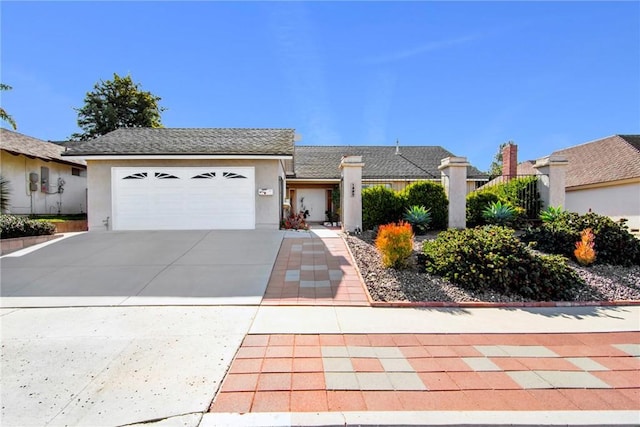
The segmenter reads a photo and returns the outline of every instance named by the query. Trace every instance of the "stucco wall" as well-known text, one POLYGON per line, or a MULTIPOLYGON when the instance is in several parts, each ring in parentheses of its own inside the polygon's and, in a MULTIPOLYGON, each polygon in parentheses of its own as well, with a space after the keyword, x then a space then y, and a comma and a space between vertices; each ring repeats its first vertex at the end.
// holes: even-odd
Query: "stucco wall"
POLYGON ((8 213, 21 214, 75 214, 86 213, 87 209, 86 193, 87 181, 84 169, 79 177, 72 174, 72 166, 70 165, 29 158, 22 155, 13 155, 0 150, 0 174, 10 181, 10 205, 8 213), (48 193, 42 193, 39 180, 37 191, 29 192, 29 174, 34 171, 40 177, 42 167, 49 167, 49 184, 48 193), (57 193, 58 188, 57 183, 59 178, 64 179, 63 193, 57 193))
POLYGON ((111 167, 133 167, 137 166, 158 167, 200 167, 207 166, 211 167, 234 166, 255 167, 256 228, 279 229, 279 217, 280 209, 278 197, 278 177, 283 173, 280 160, 203 160, 87 160, 88 170, 87 174, 88 186, 88 214, 89 230, 106 230, 104 222, 107 217, 113 218, 111 193, 111 167), (257 191, 261 188, 273 189, 273 196, 258 196, 257 191))
POLYGON ((640 229, 640 182, 627 184, 579 190, 566 190, 566 210, 577 212, 583 214, 590 210, 599 214, 609 216, 615 220, 622 218, 628 218, 627 223, 630 229, 640 229))

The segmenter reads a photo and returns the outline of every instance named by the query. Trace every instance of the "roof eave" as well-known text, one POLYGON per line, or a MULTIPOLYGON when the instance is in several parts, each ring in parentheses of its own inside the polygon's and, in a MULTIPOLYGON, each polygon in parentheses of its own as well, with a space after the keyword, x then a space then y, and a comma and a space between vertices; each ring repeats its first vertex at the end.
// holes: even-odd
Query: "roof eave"
POLYGON ((565 188, 566 191, 571 191, 582 190, 614 186, 631 184, 640 183, 640 176, 636 176, 638 177, 633 177, 614 180, 596 182, 579 184, 567 185, 565 188))
POLYGON ((292 159, 293 155, 283 154, 195 154, 109 154, 71 153, 65 153, 64 156, 75 157, 86 160, 176 160, 212 159, 223 160, 235 160, 239 159, 252 160, 266 159, 273 160, 283 160, 292 159))
POLYGON ((77 166, 82 168, 86 168, 86 165, 80 162, 76 162, 71 159, 67 160, 50 157, 49 156, 35 155, 30 153, 26 153, 8 149, 6 148, 1 148, 1 150, 5 151, 10 154, 16 156, 21 155, 31 159, 37 159, 48 162, 53 162, 73 166, 77 166))

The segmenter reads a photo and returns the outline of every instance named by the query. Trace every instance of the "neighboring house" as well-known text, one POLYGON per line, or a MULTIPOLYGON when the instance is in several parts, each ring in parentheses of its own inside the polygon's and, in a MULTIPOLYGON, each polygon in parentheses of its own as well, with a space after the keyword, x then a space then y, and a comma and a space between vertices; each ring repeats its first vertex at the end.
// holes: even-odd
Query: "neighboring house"
MULTIPOLYGON (((400 190, 410 183, 423 180, 441 182, 441 173, 438 168, 443 158, 455 156, 440 146, 404 146, 400 147, 386 146, 296 146, 292 164, 288 164, 287 173, 287 198, 290 202, 292 212, 309 211, 308 221, 314 222, 327 220, 326 211, 335 212, 333 192, 338 190, 341 178, 340 163, 343 156, 362 156, 364 167, 362 172, 363 178, 363 188, 373 185, 384 185, 395 190, 400 190)), ((488 176, 470 165, 467 170, 467 191, 471 192, 488 180, 488 176)))
POLYGON ((294 129, 215 129, 127 128, 117 130, 95 139, 70 145, 65 159, 81 158, 86 160, 88 171, 88 210, 89 230, 226 229, 280 228, 286 176, 284 162, 292 159, 294 151, 294 129))
POLYGON ((615 220, 627 218, 629 229, 637 234, 640 230, 640 135, 615 135, 554 152, 553 155, 565 156, 569 161, 566 173, 566 209, 573 212, 584 213, 591 211, 603 215, 609 216, 615 220))
POLYGON ((78 214, 87 212, 87 205, 86 166, 84 160, 60 156, 65 151, 65 147, 49 142, 44 141, 2 128, 0 132, 0 174, 9 181, 9 208, 7 213, 18 214, 78 214))
POLYGON ((522 176, 536 175, 536 170, 533 166, 537 163, 533 160, 527 160, 518 164, 517 169, 517 175, 522 176))

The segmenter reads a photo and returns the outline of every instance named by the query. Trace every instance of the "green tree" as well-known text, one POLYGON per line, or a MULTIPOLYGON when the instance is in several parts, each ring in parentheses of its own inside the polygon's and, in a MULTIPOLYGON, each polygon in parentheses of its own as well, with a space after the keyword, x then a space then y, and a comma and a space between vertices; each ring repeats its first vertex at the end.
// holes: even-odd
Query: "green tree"
POLYGON ((513 141, 509 141, 504 143, 500 144, 497 152, 489 168, 488 174, 489 174, 491 180, 495 178, 502 175, 503 159, 503 155, 502 153, 504 148, 509 144, 513 144, 513 141))
MULTIPOLYGON (((13 129, 17 131, 17 125, 13 118, 3 109, 5 108, 0 107, 0 119, 10 124, 13 129)), ((12 90, 11 86, 1 83, 0 84, 0 91, 12 90)))
POLYGON ((162 99, 147 91, 142 91, 140 85, 132 80, 130 75, 122 77, 115 73, 112 80, 100 81, 94 85, 94 89, 86 94, 83 107, 75 110, 78 114, 78 127, 84 132, 72 134, 71 139, 78 140, 86 140, 98 137, 119 128, 143 127, 162 128, 161 114, 165 109, 157 103, 162 99))

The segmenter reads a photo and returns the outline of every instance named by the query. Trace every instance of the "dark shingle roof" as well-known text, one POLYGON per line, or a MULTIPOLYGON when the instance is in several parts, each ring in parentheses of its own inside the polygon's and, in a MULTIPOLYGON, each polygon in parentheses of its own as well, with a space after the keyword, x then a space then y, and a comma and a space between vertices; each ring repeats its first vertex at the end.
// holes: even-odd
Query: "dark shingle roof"
MULTIPOLYGON (((339 165, 342 157, 348 155, 362 156, 364 165, 363 174, 363 179, 417 179, 440 178, 441 174, 438 167, 443 159, 454 155, 440 146, 408 146, 400 147, 400 154, 396 154, 396 148, 392 146, 295 146, 294 166, 296 179, 340 179, 339 165)), ((470 166, 467 172, 469 177, 487 178, 486 174, 482 173, 474 167, 470 166)))
POLYGON ((566 187, 571 187, 590 184, 602 183, 640 177, 640 152, 638 148, 640 141, 640 135, 616 135, 609 137, 561 150, 555 152, 552 154, 565 156, 569 161, 566 173, 566 187))
POLYGON ((619 137, 623 139, 628 143, 633 146, 636 150, 640 151, 640 135, 618 135, 619 137))
POLYGON ((0 149, 15 154, 19 154, 35 158, 39 158, 48 161, 53 161, 85 167, 85 161, 71 158, 64 158, 60 155, 65 151, 65 147, 60 145, 45 141, 35 138, 2 128, 0 128, 0 149))
POLYGON ((94 139, 69 145, 69 150, 66 155, 82 155, 86 156, 97 155, 174 155, 282 155, 289 156, 293 154, 294 134, 294 129, 219 128, 122 128, 94 139))

